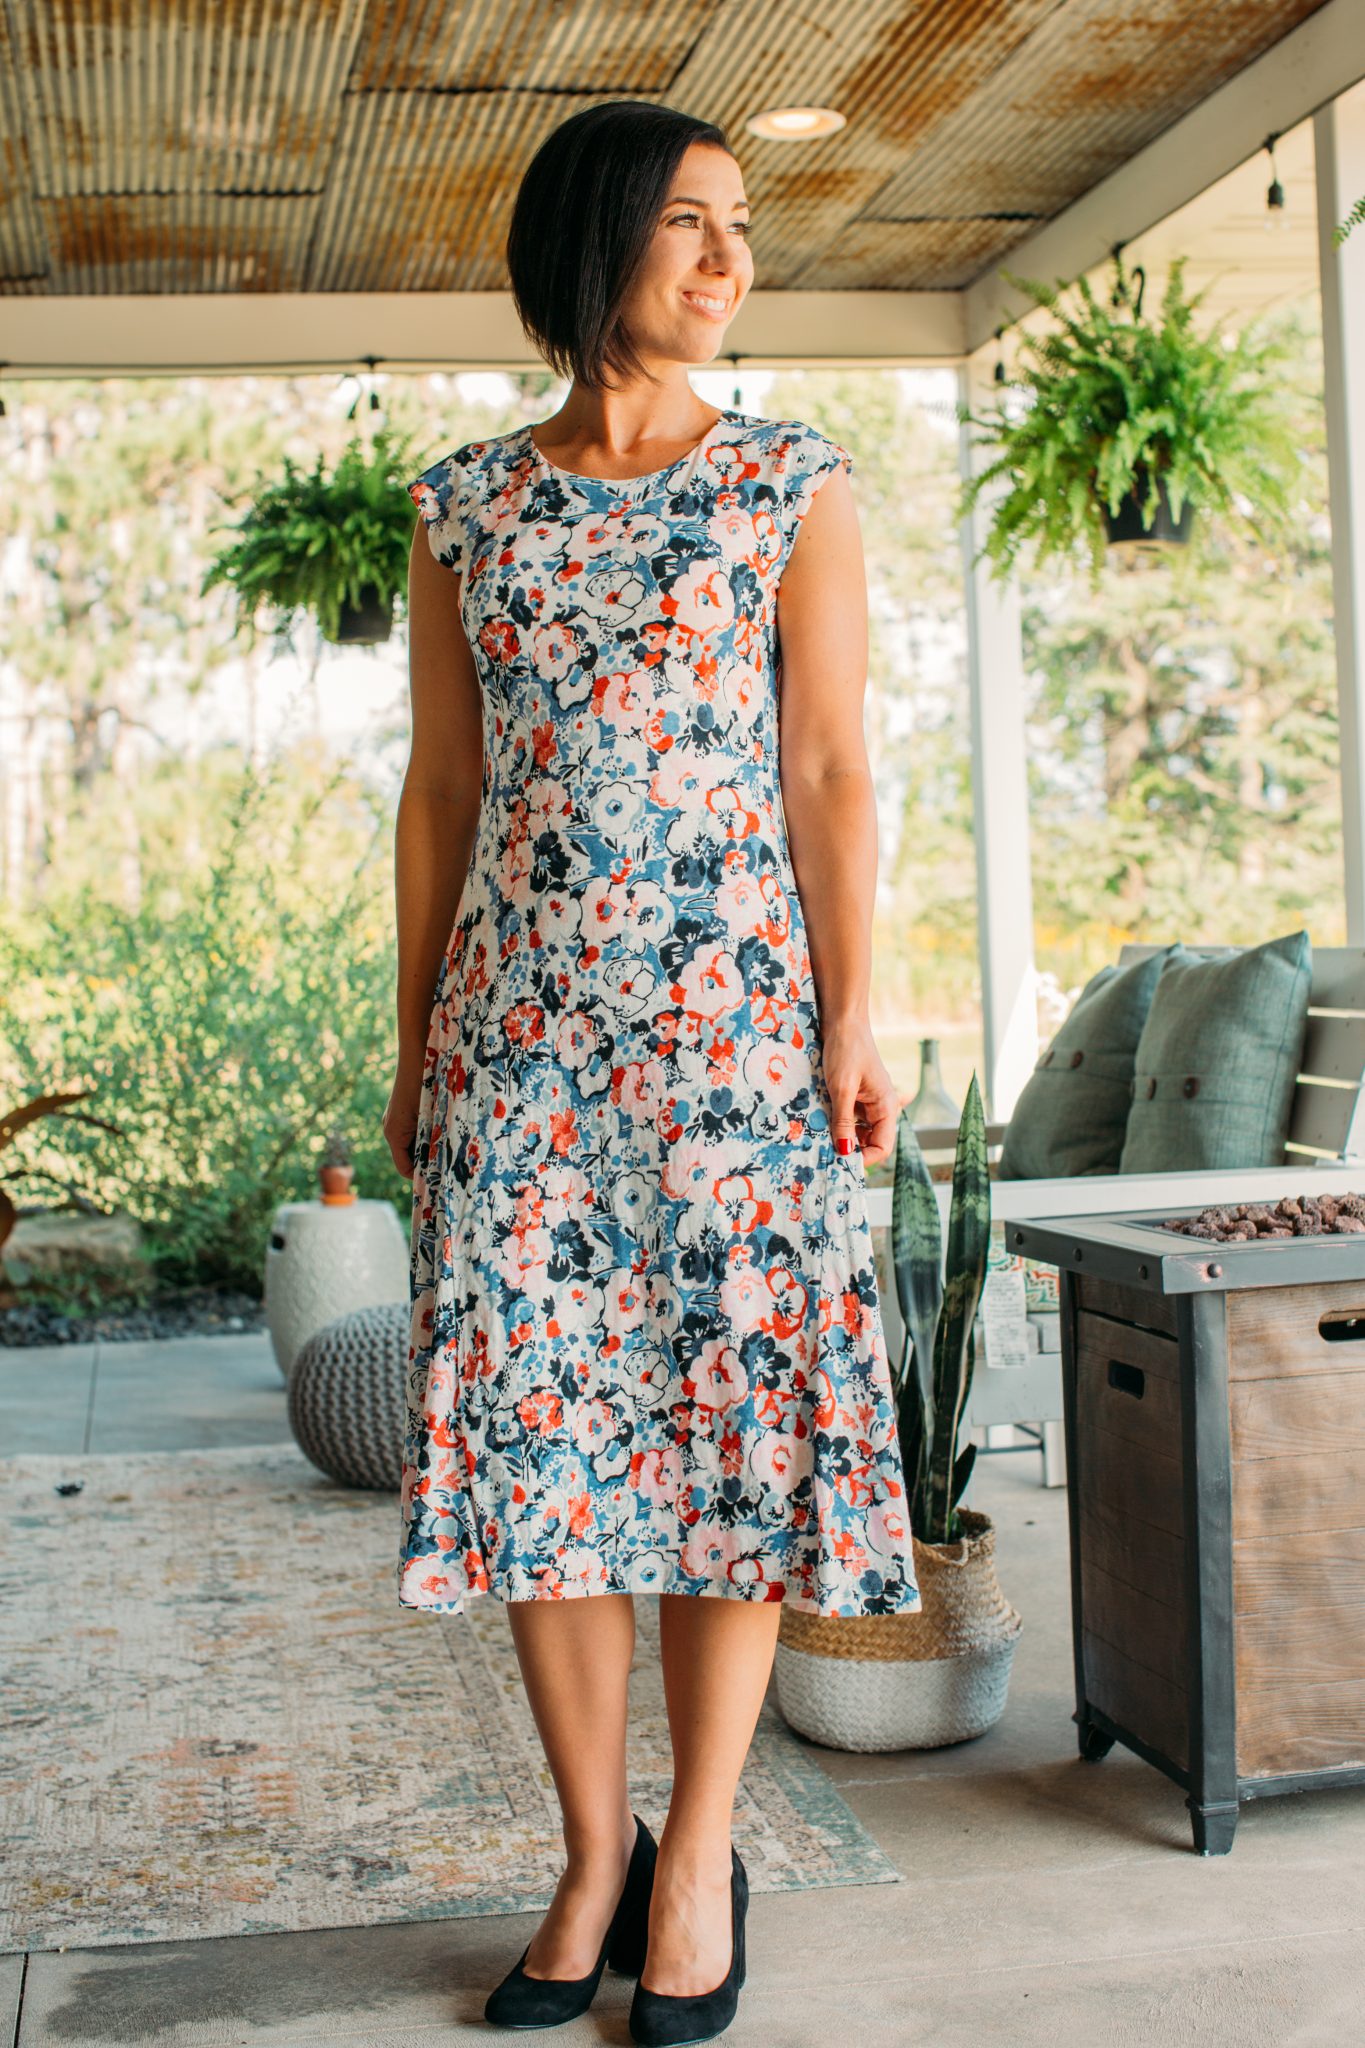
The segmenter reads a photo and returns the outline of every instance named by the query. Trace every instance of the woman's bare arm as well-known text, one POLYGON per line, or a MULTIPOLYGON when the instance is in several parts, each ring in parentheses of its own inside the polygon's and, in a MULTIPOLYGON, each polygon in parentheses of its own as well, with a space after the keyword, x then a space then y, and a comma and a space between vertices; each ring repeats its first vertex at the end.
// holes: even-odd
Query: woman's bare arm
POLYGON ((410 756, 398 804, 395 837, 395 880, 398 961, 397 990, 398 1073, 384 1127, 398 1170, 412 1174, 411 1153, 436 976, 457 915, 477 829, 483 764, 482 705, 474 661, 460 616, 461 575, 434 558, 420 520, 414 534, 409 563, 409 654, 412 733, 410 756))
POLYGON ((778 628, 782 654, 780 717, 780 787, 819 1005, 825 1069, 836 1139, 858 1142, 868 1165, 888 1156, 894 1144, 897 1103, 893 1083, 873 1044, 869 1015, 872 916, 877 869, 877 825, 874 790, 862 728, 868 646, 866 577, 856 510, 847 474, 840 468, 821 483, 798 530, 779 587, 778 628))

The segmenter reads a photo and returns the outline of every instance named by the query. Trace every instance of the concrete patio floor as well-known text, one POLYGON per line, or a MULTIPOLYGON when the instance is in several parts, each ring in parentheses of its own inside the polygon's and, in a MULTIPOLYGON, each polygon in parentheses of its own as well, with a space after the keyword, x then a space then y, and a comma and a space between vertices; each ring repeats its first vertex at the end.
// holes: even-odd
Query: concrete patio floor
MULTIPOLYGON (((1025 1619, 1004 1720, 981 1740, 948 1750, 865 1757, 811 1749, 904 1876, 904 1884, 754 1895, 749 1917, 749 1972, 737 2020, 724 2039, 737 2048, 900 2048, 951 2040, 1007 2048, 1265 2048, 1365 2041, 1365 1787, 1258 1801, 1244 1807, 1231 1856, 1203 1860, 1192 1852, 1182 1793, 1157 1772, 1119 1748, 1097 1766, 1078 1760, 1072 1724, 1065 1492, 1040 1486, 1040 1455, 1034 1451, 982 1459, 969 1498, 996 1518, 1001 1583, 1025 1619)), ((186 2048, 347 2043, 347 2048, 435 2048, 500 2038, 480 2020, 484 1996, 531 1935, 534 1914, 0 1956, 0 2044, 7 2048, 144 2043, 186 2048)), ((87 1454, 287 1440, 284 1386, 263 1337, 187 1341, 0 1351, 0 1435, 8 1450, 87 1454)), ((626 2047, 630 1982, 607 1975, 590 2015, 546 2038, 626 2047)))

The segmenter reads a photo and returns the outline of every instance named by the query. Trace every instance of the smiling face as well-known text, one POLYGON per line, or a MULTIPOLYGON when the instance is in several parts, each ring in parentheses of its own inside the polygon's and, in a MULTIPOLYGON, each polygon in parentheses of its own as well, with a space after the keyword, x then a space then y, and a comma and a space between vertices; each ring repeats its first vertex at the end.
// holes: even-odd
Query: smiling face
POLYGON ((622 323, 642 358, 691 364, 705 363, 718 353, 726 330, 753 282, 753 257, 747 244, 749 213, 738 163, 728 152, 713 145, 693 144, 686 150, 674 174, 643 267, 621 309, 622 323))

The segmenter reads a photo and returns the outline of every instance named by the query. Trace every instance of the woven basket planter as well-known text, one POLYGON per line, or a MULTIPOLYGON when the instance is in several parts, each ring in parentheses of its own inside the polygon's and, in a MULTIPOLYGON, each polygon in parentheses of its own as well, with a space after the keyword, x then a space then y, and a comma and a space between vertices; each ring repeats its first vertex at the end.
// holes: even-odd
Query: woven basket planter
POLYGON ((986 1514, 959 1508, 963 1536, 953 1545, 926 1545, 913 1538, 913 1554, 923 1605, 918 1613, 825 1618, 782 1607, 775 1663, 777 1698, 782 1715, 795 1730, 826 1746, 860 1753, 938 1747, 981 1735, 1002 1715, 1021 1618, 1004 1597, 995 1574, 995 1528, 986 1514))

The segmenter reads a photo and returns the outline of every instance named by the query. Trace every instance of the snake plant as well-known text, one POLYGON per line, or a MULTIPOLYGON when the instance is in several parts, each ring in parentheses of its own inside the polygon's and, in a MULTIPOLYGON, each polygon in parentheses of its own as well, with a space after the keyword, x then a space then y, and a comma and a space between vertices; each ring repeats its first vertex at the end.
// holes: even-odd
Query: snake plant
POLYGON ((921 1543, 949 1544, 961 1535, 957 1508, 975 1461, 975 1444, 958 1451, 958 1437, 970 1390, 975 1358, 974 1327, 986 1270, 990 1230, 990 1186, 983 1105, 974 1073, 959 1124, 953 1171, 945 1267, 937 1197, 913 1125, 903 1111, 898 1128, 892 1206, 892 1263, 906 1337, 893 1378, 900 1445, 910 1501, 910 1526, 921 1543))

